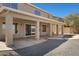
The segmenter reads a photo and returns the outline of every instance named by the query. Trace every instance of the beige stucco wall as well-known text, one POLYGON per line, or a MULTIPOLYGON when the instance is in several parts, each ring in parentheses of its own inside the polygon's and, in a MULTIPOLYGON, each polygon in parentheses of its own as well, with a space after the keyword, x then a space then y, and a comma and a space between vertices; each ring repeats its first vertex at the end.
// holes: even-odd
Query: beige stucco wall
MULTIPOLYGON (((28 21, 22 21, 24 22, 20 21, 15 21, 17 20, 13 21, 18 23, 18 33, 13 36, 18 37, 22 37, 26 36, 25 33, 26 35, 25 25, 28 24, 36 25, 36 22, 28 21)), ((49 29, 49 24, 45 23, 41 23, 40 21, 40 35, 42 36, 49 35, 49 31, 50 27, 49 29), (42 25, 46 25, 46 32, 42 32, 42 25)))
MULTIPOLYGON (((27 19, 27 21, 22 19, 14 18, 13 23, 17 23, 18 24, 17 27, 18 32, 13 34, 15 35, 14 36, 15 38, 24 37, 26 36, 26 29, 25 31, 26 27, 25 25, 28 24, 36 25, 36 22, 32 21, 28 21, 27 19)), ((40 21, 40 33, 41 37, 43 35, 49 35, 49 24, 45 23, 41 23, 40 21), (46 32, 42 32, 42 25, 46 25, 46 32)), ((0 34, 0 39, 4 39, 5 31, 6 30, 2 28, 2 35, 0 32, 1 36, 0 34)), ((6 21, 4 19, 6 18, 0 18, 0 22, 2 23, 6 21)), ((3 25, 2 24, 2 26, 3 26, 3 25)), ((1 28, 0 27, 0 29, 1 29, 1 28)))
POLYGON ((56 34, 56 24, 53 24, 53 33, 56 34))
MULTIPOLYGON (((49 32, 50 32, 50 27, 49 24, 53 24, 57 22, 54 22, 48 19, 44 19, 44 18, 37 18, 37 17, 33 17, 34 16, 24 15, 24 14, 20 14, 15 12, 11 12, 11 11, 9 13, 12 17, 15 17, 13 18, 13 23, 18 23, 17 29, 18 28, 18 33, 14 34, 14 37, 18 38, 17 37, 23 37, 26 36, 25 34, 26 34, 26 30, 25 30, 25 24, 33 24, 33 25, 36 25, 37 20, 38 21, 42 23, 40 24, 40 35, 49 35, 49 32), (42 27, 41 27, 43 24, 46 24, 47 27, 46 29, 48 30, 46 32, 42 32, 42 27)), ((27 12, 33 13, 33 9, 32 9, 33 7, 29 7, 27 8, 27 5, 24 4, 18 4, 19 7, 18 8, 19 8, 19 10, 27 11, 27 12), (29 9, 27 10, 27 9, 29 9), (25 6, 24 5, 25 5, 25 6), (25 7, 26 7, 26 8, 25 7)), ((0 35, 0 38, 2 38, 3 37, 4 38, 4 33, 5 33, 5 30, 4 29, 2 31, 3 34, 0 35), (1 36, 2 35, 2 36, 1 36)), ((5 22, 5 18, 0 18, 0 22, 5 22)), ((47 13, 46 14, 42 14, 43 16, 49 17, 47 16, 48 14, 47 13)), ((56 28, 53 28, 54 32, 56 32, 56 28)), ((5 17, 7 14, 3 16, 5 17)), ((35 9, 34 9, 35 10, 35 9)), ((45 12, 44 12, 45 13, 45 12)), ((9 18, 8 18, 9 19, 9 18)), ((56 25, 56 24, 55 24, 56 25)), ((1 29, 1 28, 0 29, 1 29)))
POLYGON ((62 29, 60 24, 59 26, 58 24, 58 34, 61 34, 61 29, 62 29))
POLYGON ((4 37, 4 31, 2 25, 3 21, 4 23, 4 18, 0 18, 0 24, 1 22, 0 27, 0 31, 1 29, 0 34, 0 39, 1 41, 4 37))
POLYGON ((18 4, 18 9, 24 11, 31 13, 35 14, 34 13, 34 11, 37 10, 41 12, 41 16, 46 17, 48 17, 48 14, 47 13, 40 10, 31 6, 30 5, 21 3, 22 4, 18 4))
POLYGON ((71 33, 70 27, 64 27, 64 33, 71 33))
POLYGON ((34 8, 28 5, 21 3, 22 4, 18 4, 18 9, 24 11, 31 13, 33 13, 33 10, 36 10, 34 8))
MULTIPOLYGON (((17 5, 17 9, 23 11, 28 12, 34 14, 34 10, 37 10, 41 12, 41 16, 48 18, 48 17, 51 18, 52 18, 52 14, 51 16, 48 12, 45 12, 41 10, 30 5, 26 3, 18 3, 17 5)), ((0 7, 1 6, 4 4, 0 3, 0 7)))
POLYGON ((17 27, 18 31, 18 33, 17 33, 13 36, 17 38, 18 37, 25 37, 26 35, 26 26, 24 25, 28 24, 35 25, 35 22, 31 21, 26 20, 28 21, 21 19, 14 19, 14 23, 18 23, 17 27))
POLYGON ((52 16, 54 15, 49 14, 49 18, 52 19, 54 18, 52 16))
POLYGON ((40 32, 41 36, 49 35, 49 24, 45 23, 40 23, 40 32), (46 25, 46 32, 42 32, 42 28, 43 30, 42 25, 46 25))

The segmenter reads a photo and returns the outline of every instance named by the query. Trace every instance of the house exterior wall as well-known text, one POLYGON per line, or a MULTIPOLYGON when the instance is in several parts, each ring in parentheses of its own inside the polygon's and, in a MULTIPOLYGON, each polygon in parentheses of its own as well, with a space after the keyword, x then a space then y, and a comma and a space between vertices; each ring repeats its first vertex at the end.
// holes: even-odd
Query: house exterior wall
MULTIPOLYGON (((52 15, 39 9, 35 7, 29 5, 25 3, 18 3, 17 5, 17 9, 23 11, 34 14, 36 13, 34 11, 36 10, 40 12, 40 16, 48 18, 51 18, 52 20, 52 15)), ((3 3, 0 3, 0 7, 1 6, 3 5, 4 7, 3 3)))
POLYGON ((36 9, 28 5, 21 3, 23 4, 18 4, 18 9, 26 12, 33 13, 35 13, 32 11, 36 9))
POLYGON ((22 19, 14 19, 14 23, 17 23, 18 24, 17 27, 18 32, 15 34, 14 35, 15 38, 21 37, 25 37, 26 35, 26 26, 24 25, 28 24, 35 25, 35 22, 30 21, 26 20, 26 21, 22 19))
POLYGON ((53 34, 56 34, 56 26, 57 25, 53 24, 53 34))
MULTIPOLYGON (((26 20, 20 19, 15 19, 14 17, 13 22, 13 23, 17 23, 17 28, 18 32, 16 34, 14 30, 13 29, 14 35, 13 33, 14 37, 15 38, 25 37, 26 35, 26 28, 25 30, 26 26, 25 25, 27 24, 36 25, 36 22, 26 20)), ((45 23, 41 23, 40 21, 40 35, 42 36, 49 35, 49 24, 45 23), (46 25, 46 32, 42 32, 42 25, 46 25)), ((0 40, 4 39, 5 37, 4 38, 5 34, 5 29, 3 27, 3 22, 5 22, 5 19, 4 18, 0 18, 0 22, 2 25, 1 24, 2 28, 2 32, 1 30, 2 33, 0 33, 0 40)), ((1 29, 1 28, 0 27, 0 29, 1 29)))
POLYGON ((59 25, 58 28, 58 34, 61 34, 61 25, 59 25))
POLYGON ((71 31, 70 27, 64 27, 64 33, 66 34, 71 33, 71 31))
MULTIPOLYGON (((46 36, 47 35, 50 36, 50 33, 51 31, 50 28, 51 27, 50 24, 54 24, 53 26, 52 31, 55 34, 57 33, 57 30, 56 30, 57 28, 56 28, 57 23, 52 21, 51 20, 54 20, 52 19, 52 15, 49 14, 39 9, 34 7, 27 4, 23 4, 24 3, 16 5, 19 7, 17 8, 19 10, 34 14, 34 11, 37 10, 41 12, 41 15, 39 16, 46 17, 46 19, 40 17, 38 18, 38 17, 34 17, 29 15, 24 15, 24 14, 21 14, 16 12, 13 12, 13 11, 9 11, 9 15, 11 15, 13 17, 11 18, 13 23, 17 23, 18 25, 17 25, 17 30, 19 31, 17 33, 12 33, 14 38, 25 37, 26 36, 26 26, 25 26, 26 24, 31 24, 36 26, 37 25, 36 22, 38 22, 39 21, 40 22, 40 27, 39 28, 41 29, 39 31, 40 31, 40 36, 46 36), (46 32, 41 31, 43 30, 42 25, 46 25, 46 32), (47 19, 47 18, 51 18, 51 20, 50 19, 47 19), (56 23, 56 24, 55 24, 56 23)), ((1 26, 0 26, 0 31, 3 33, 0 33, 0 39, 4 39, 5 37, 4 36, 5 35, 5 30, 3 28, 1 28, 1 26), (1 30, 2 29, 2 31, 1 30)), ((5 22, 6 19, 5 18, 0 18, 0 25, 1 23, 5 22)), ((60 32, 61 31, 61 28, 60 27, 58 27, 59 28, 58 31, 60 32)), ((13 30, 13 32, 16 32, 13 30)), ((4 26, 2 25, 2 27, 4 26)), ((4 16, 5 17, 6 15, 4 16)), ((11 29, 12 30, 12 28, 11 29)), ((10 17, 10 16, 9 16, 10 17)), ((8 18, 9 19, 9 18, 8 18)), ((12 25, 12 24, 11 24, 12 25)), ((39 26, 39 25, 38 25, 39 26)), ((7 32, 6 32, 7 33, 7 32)), ((11 33, 10 33, 11 34, 11 33)), ((39 35, 38 36, 39 36, 39 35)))
POLYGON ((1 7, 2 9, 0 11, 1 11, 0 26, 0 39, 5 39, 6 44, 7 46, 12 45, 13 45, 13 38, 27 37, 26 36, 28 35, 29 36, 33 35, 31 33, 31 25, 32 25, 35 25, 35 34, 34 34, 36 39, 39 40, 40 38, 40 36, 47 36, 47 35, 51 37, 53 32, 58 35, 58 31, 61 31, 58 29, 62 29, 57 26, 60 24, 65 24, 63 23, 52 19, 52 16, 52 15, 45 11, 41 9, 28 4, 20 3, 21 4, 17 4, 17 8, 13 7, 15 6, 11 7, 10 5, 10 8, 5 7, 1 7), (34 11, 36 10, 40 12, 40 15, 36 16, 38 15, 33 15, 35 14, 34 11), (15 29, 13 27, 16 25, 17 22, 17 31, 19 32, 15 33, 15 29), (3 24, 1 23, 5 22, 5 28, 3 28, 3 24), (46 28, 45 26, 41 27, 43 26, 41 25, 46 25, 46 28), (27 25, 27 28, 26 25, 26 24, 29 24, 31 24, 29 25, 27 25), (42 30, 45 28, 47 30, 42 30), (27 33, 26 35, 26 31, 27 29, 27 33), (54 25, 52 28, 53 23, 54 25), (13 8, 15 9, 10 9, 13 8), (38 17, 41 16, 43 17, 38 17), (50 17, 51 19, 49 19, 50 17), (13 25, 14 23, 14 26, 13 25))
MULTIPOLYGON (((18 21, 18 22, 15 20, 15 23, 18 23, 18 29, 18 33, 13 36, 18 37, 25 37, 26 35, 25 25, 28 24, 35 25, 36 27, 36 22, 24 21, 22 24, 22 21, 18 21)), ((50 29, 49 24, 45 23, 41 23, 40 21, 40 36, 47 36, 45 35, 49 36, 50 29), (43 30, 42 25, 46 25, 46 32, 41 31, 43 30)))
POLYGON ((38 9, 27 4, 25 4, 21 3, 23 4, 18 4, 18 9, 23 11, 35 14, 34 11, 36 10, 40 12, 40 16, 47 17, 47 19, 49 14, 38 9))
POLYGON ((4 18, 0 18, 0 40, 3 40, 4 38, 4 30, 2 26, 4 21, 4 18))
POLYGON ((50 14, 39 9, 34 7, 27 4, 18 4, 18 9, 31 13, 35 14, 34 11, 36 10, 41 12, 41 15, 40 16, 52 19, 52 16, 54 16, 50 14), (23 7, 24 5, 26 8, 23 7), (20 7, 21 5, 22 7, 20 7))
POLYGON ((40 32, 41 36, 46 36, 47 35, 48 37, 49 33, 49 24, 45 23, 40 23, 40 32), (43 30, 43 29, 42 25, 46 25, 46 32, 41 31, 43 30))

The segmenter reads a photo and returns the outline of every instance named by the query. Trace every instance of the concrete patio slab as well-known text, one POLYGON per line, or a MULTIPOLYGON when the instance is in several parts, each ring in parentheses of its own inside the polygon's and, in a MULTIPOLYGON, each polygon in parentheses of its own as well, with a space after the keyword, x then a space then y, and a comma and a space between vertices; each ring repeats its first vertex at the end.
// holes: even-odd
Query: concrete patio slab
POLYGON ((16 50, 5 50, 5 51, 0 51, 0 55, 10 55, 10 56, 14 55, 15 56, 15 55, 21 55, 21 56, 42 56, 51 51, 51 50, 54 50, 56 48, 62 45, 60 45, 67 41, 67 40, 47 40, 47 41, 34 45, 28 47, 24 47, 24 48, 16 49, 16 50), (16 51, 16 54, 15 54, 16 51), (15 55, 14 54, 15 54, 15 55))
MULTIPOLYGON (((28 40, 24 40, 24 42, 22 39, 18 41, 19 40, 15 40, 16 50, 15 49, 11 50, 10 49, 6 50, 0 51, 0 55, 4 55, 9 56, 7 55, 14 56, 18 55, 25 56, 44 56, 42 55, 47 56, 79 56, 79 50, 78 52, 79 48, 79 40, 73 39, 74 40, 69 39, 71 40, 67 39, 65 40, 62 38, 61 40, 57 39, 43 40, 32 40, 34 39, 30 40, 32 39, 28 40), (17 49, 18 48, 20 49, 17 49)), ((73 36, 66 36, 68 35, 64 36, 65 37, 70 38, 71 37, 72 39, 73 36)), ((79 35, 75 35, 75 37, 77 36, 79 35)))
POLYGON ((42 39, 38 40, 34 39, 21 39, 19 40, 15 40, 14 43, 15 49, 18 49, 31 46, 34 45, 42 43, 48 40, 42 39))
POLYGON ((11 50, 18 49, 30 46, 34 45, 45 42, 47 40, 43 39, 39 40, 33 39, 28 39, 24 38, 26 39, 20 39, 14 40, 14 47, 11 48, 6 46, 5 42, 0 41, 0 51, 7 50, 11 50))

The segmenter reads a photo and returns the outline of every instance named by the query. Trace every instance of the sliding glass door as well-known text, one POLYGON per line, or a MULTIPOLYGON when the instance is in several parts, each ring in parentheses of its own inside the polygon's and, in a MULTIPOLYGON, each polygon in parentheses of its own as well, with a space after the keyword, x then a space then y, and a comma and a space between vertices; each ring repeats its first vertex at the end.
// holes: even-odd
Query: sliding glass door
POLYGON ((35 25, 32 25, 26 24, 26 35, 35 35, 35 25))

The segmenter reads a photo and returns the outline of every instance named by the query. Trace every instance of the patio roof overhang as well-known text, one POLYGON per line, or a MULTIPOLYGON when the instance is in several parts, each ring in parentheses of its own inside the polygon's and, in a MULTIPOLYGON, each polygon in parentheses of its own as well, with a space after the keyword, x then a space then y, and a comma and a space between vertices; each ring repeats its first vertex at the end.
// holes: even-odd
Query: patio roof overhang
POLYGON ((1 15, 3 12, 5 14, 9 12, 9 11, 14 12, 19 14, 26 15, 37 18, 46 20, 51 22, 52 24, 55 23, 64 25, 66 23, 58 21, 53 19, 51 19, 44 17, 32 14, 33 13, 30 13, 23 11, 11 8, 3 6, 0 7, 0 11, 1 15), (6 12, 5 13, 5 11, 6 11, 6 12))

